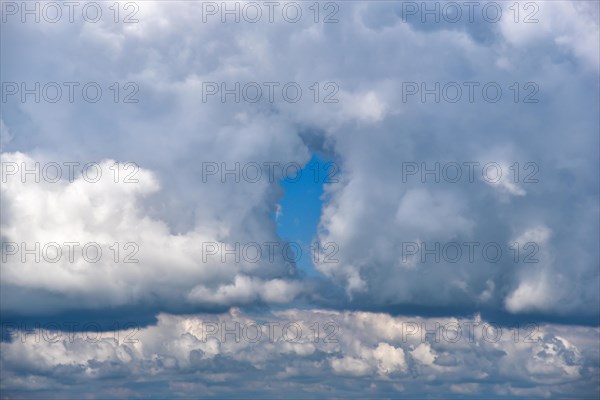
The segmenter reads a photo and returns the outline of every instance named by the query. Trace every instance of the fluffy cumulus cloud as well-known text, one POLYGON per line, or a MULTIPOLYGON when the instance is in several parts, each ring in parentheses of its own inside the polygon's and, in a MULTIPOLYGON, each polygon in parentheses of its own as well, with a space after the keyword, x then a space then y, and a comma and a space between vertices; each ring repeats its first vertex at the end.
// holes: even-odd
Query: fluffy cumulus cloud
MULTIPOLYGON (((108 160, 87 166, 79 176, 72 174, 57 182, 48 182, 43 176, 55 178, 57 169, 43 168, 49 164, 37 162, 41 177, 38 184, 35 175, 23 176, 21 170, 36 171, 36 162, 21 153, 8 153, 3 156, 6 183, 2 186, 3 212, 2 228, 4 243, 3 285, 20 288, 32 292, 46 291, 49 297, 45 305, 49 312, 68 306, 74 297, 79 300, 79 307, 95 308, 140 303, 154 296, 164 301, 222 305, 245 304, 261 301, 272 303, 289 302, 301 290, 301 284, 294 280, 294 269, 285 266, 284 253, 272 251, 272 261, 268 253, 262 254, 259 247, 242 247, 239 242, 230 244, 226 236, 217 231, 197 229, 181 234, 173 234, 165 222, 148 215, 142 200, 161 188, 152 172, 108 160), (56 300, 56 293, 65 295, 56 300)), ((9 311, 26 311, 30 305, 11 301, 10 292, 2 302, 9 311)))
POLYGON ((2 5, 2 179, 0 310, 11 325, 43 319, 57 322, 64 337, 70 330, 60 324, 92 315, 101 317, 105 335, 130 335, 104 323, 114 314, 134 322, 137 341, 61 339, 35 341, 31 332, 25 341, 2 335, 2 392, 12 397, 58 394, 78 398, 92 387, 100 397, 237 397, 240 389, 250 397, 280 397, 283 391, 299 397, 416 396, 425 392, 438 397, 587 397, 598 392, 599 221, 599 17, 598 2, 484 2, 452 23, 452 15, 422 15, 422 2, 321 2, 318 16, 308 3, 280 2, 271 19, 268 6, 257 3, 263 14, 254 24, 251 1, 229 4, 250 13, 238 21, 222 12, 223 2, 117 2, 119 14, 103 2, 101 21, 85 21, 77 7, 71 23, 65 7, 61 21, 21 22, 20 12, 2 5), (285 166, 304 167, 316 152, 340 166, 335 180, 325 182, 315 241, 335 244, 336 254, 316 257, 310 274, 281 250, 286 244, 277 228, 285 166), (202 330, 223 323, 295 320, 307 336, 297 340, 217 340, 216 334, 204 341, 202 330), (462 326, 462 341, 437 340, 412 329, 437 322, 462 326), (497 340, 490 340, 481 326, 497 317, 506 332, 497 340), (336 336, 336 341, 307 339, 318 321, 332 321, 319 334, 336 336), (516 339, 508 324, 532 322, 516 339), (298 5, 304 14, 296 23, 289 20, 298 5), (103 92, 98 101, 89 101, 97 87, 103 92), (138 22, 122 23, 132 11, 138 22), (463 340, 471 326, 474 340, 463 340), (70 259, 70 242, 79 243, 70 259), (53 100, 58 86, 63 96, 53 100), (263 96, 254 102, 257 87, 263 96))
POLYGON ((150 396, 198 397, 251 397, 259 393, 264 397, 277 398, 284 392, 293 397, 318 398, 335 394, 349 396, 357 390, 370 396, 419 396, 424 387, 435 397, 466 397, 545 396, 584 398, 598 388, 598 349, 593 345, 599 333, 597 328, 565 327, 549 325, 536 325, 507 329, 477 317, 460 319, 399 318, 377 313, 287 309, 257 318, 234 309, 229 314, 176 316, 160 314, 156 325, 141 329, 84 333, 73 330, 62 333, 44 327, 15 335, 12 342, 2 343, 3 362, 9 378, 2 388, 9 396, 24 384, 29 386, 28 395, 56 395, 62 398, 73 396, 64 382, 65 373, 79 391, 85 386, 93 389, 99 399, 107 396, 130 397, 136 395, 138 382, 142 381, 153 388, 150 396))

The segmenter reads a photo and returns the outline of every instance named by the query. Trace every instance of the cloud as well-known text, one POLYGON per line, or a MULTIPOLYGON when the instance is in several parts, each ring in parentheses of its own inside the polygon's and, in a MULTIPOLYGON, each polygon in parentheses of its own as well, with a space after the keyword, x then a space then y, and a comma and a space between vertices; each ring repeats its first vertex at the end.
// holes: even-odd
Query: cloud
MULTIPOLYGON (((166 223, 149 215, 147 197, 161 190, 156 175, 142 168, 135 170, 127 164, 106 160, 83 169, 68 171, 64 165, 55 163, 64 174, 61 180, 50 182, 43 177, 55 179, 56 168, 44 168, 48 164, 34 160, 22 153, 3 153, 4 172, 2 229, 3 241, 3 286, 37 290, 58 294, 69 301, 45 305, 54 307, 52 312, 59 313, 66 307, 96 308, 130 305, 147 301, 153 297, 172 304, 229 305, 255 303, 287 303, 302 291, 302 284, 295 280, 294 272, 282 251, 247 255, 240 243, 231 242, 221 232, 199 227, 184 234, 173 234, 166 223), (36 162, 42 183, 36 183, 34 174, 22 175, 22 170, 35 171, 36 162)), ((28 309, 13 301, 5 308, 14 313, 28 309)))
POLYGON ((504 13, 512 13, 514 17, 529 23, 515 23, 510 18, 502 19, 500 23, 500 31, 508 43, 516 48, 525 49, 540 48, 540 41, 544 47, 554 44, 560 51, 571 53, 591 69, 598 69, 600 65, 596 46, 599 34, 598 25, 598 8, 591 3, 584 3, 560 1, 548 6, 533 3, 522 8, 519 16, 515 15, 515 11, 505 4, 504 13))
MULTIPOLYGON (((590 167, 598 164, 597 109, 595 32, 599 31, 593 7, 561 2, 539 3, 539 23, 521 24, 504 17, 499 23, 419 23, 403 20, 401 4, 342 4, 338 23, 316 24, 308 18, 294 24, 288 22, 223 24, 218 17, 204 23, 203 7, 192 3, 167 8, 157 3, 140 5, 139 24, 7 24, 6 32, 31 50, 2 68, 8 81, 95 81, 106 90, 102 102, 20 102, 12 98, 5 107, 20 116, 2 120, 16 135, 5 152, 21 152, 36 160, 128 160, 151 172, 162 188, 144 195, 144 222, 161 231, 154 239, 154 259, 177 270, 175 281, 189 293, 189 278, 201 276, 220 285, 195 288, 192 296, 174 296, 183 302, 204 295, 222 305, 227 297, 251 301, 290 300, 299 289, 269 298, 247 292, 248 286, 259 287, 273 279, 287 279, 295 274, 281 266, 270 268, 233 267, 216 272, 188 272, 196 253, 175 250, 185 243, 203 238, 241 243, 278 240, 272 217, 283 193, 278 180, 253 183, 202 179, 206 162, 224 163, 224 169, 251 163, 307 164, 313 150, 328 152, 342 168, 343 180, 327 184, 318 239, 339 245, 338 263, 316 266, 347 297, 339 301, 367 308, 390 306, 465 307, 469 305, 505 311, 505 294, 514 291, 518 266, 508 262, 495 265, 437 263, 410 269, 402 261, 402 242, 493 241, 506 247, 513 231, 544 222, 555 234, 543 250, 555 257, 553 270, 569 264, 575 273, 562 275, 546 274, 548 287, 578 287, 579 298, 562 292, 559 314, 595 318, 597 305, 597 246, 588 245, 600 238, 590 222, 598 218, 596 175, 590 167), (214 82, 233 88, 235 83, 294 82, 304 89, 299 102, 287 102, 277 87, 275 100, 269 102, 266 90, 260 102, 234 101, 234 95, 203 97, 203 84, 214 82), (467 168, 456 185, 445 179, 443 165, 450 163, 496 162, 504 172, 500 181, 468 180, 467 168), (401 179, 405 162, 425 163, 425 169, 441 162, 438 182, 401 179), (126 104, 109 101, 113 82, 136 82, 140 103, 126 104), (406 96, 407 82, 422 90, 448 86, 463 88, 459 102, 446 101, 447 93, 406 96), (502 89, 500 101, 490 103, 482 89, 490 82, 502 89), (537 165, 536 183, 525 182, 532 173, 529 162, 537 165), (465 82, 476 82, 472 102, 465 82), (308 131, 320 138, 312 143, 301 133, 308 131), (331 94, 338 102, 323 102, 331 94)), ((111 303, 162 292, 153 278, 143 276, 129 293, 115 293, 111 303)), ((81 277, 64 276, 62 286, 83 288, 81 277)), ((141 207, 133 191, 119 192, 131 207, 141 207)), ((137 272, 134 267, 120 278, 122 289, 137 272)), ((18 49, 8 42, 7 54, 17 54, 18 49)), ((503 16, 512 16, 508 3, 503 6, 503 16)), ((549 307, 533 307, 543 313, 553 313, 549 307)), ((72 219, 63 209, 61 219, 72 219)))
POLYGON ((18 17, 2 25, 2 82, 78 82, 75 101, 33 101, 34 95, 13 95, 2 105, 2 166, 79 162, 79 166, 95 162, 104 174, 96 183, 86 181, 78 166, 75 179, 22 183, 18 174, 1 183, 3 257, 7 244, 60 243, 64 255, 68 253, 64 242, 97 243, 105 257, 92 264, 78 252, 74 262, 38 263, 12 255, 1 267, 1 312, 13 323, 53 317, 61 323, 93 315, 108 319, 131 319, 136 326, 156 315, 157 322, 140 329, 137 343, 74 341, 2 341, 2 391, 16 398, 40 393, 76 397, 93 389, 103 397, 133 397, 138 394, 167 397, 234 397, 241 391, 249 397, 280 397, 283 391, 302 397, 395 397, 399 394, 446 397, 587 397, 598 392, 599 233, 598 139, 598 4, 555 1, 518 3, 519 21, 514 23, 514 4, 502 2, 502 20, 451 23, 403 17, 402 2, 339 2, 338 23, 314 23, 313 10, 306 8, 300 22, 222 23, 220 14, 206 21, 201 2, 139 2, 138 24, 103 22, 21 23, 18 17), (318 277, 306 277, 278 251, 272 261, 264 251, 259 261, 237 260, 231 249, 253 243, 281 243, 276 219, 281 213, 283 164, 305 166, 314 153, 325 154, 340 167, 339 182, 325 183, 320 222, 314 240, 336 244, 334 260, 321 257, 315 265, 318 277), (302 332, 314 332, 314 319, 336 320, 339 342, 286 341, 250 343, 199 339, 202 322, 261 321, 266 318, 302 321, 302 332), (473 342, 435 341, 417 331, 407 337, 405 329, 432 325, 441 314, 443 324, 464 323, 479 323, 473 342), (485 339, 481 324, 495 319, 546 324, 534 330, 524 329, 518 341, 509 329, 497 343, 485 339), (205 96, 206 83, 229 89, 254 83, 263 89, 260 102, 236 101, 235 94, 205 96), (447 253, 406 255, 406 243, 429 249, 457 242, 464 251, 459 262, 448 261, 447 253), (85 100, 80 89, 87 81, 101 86, 104 95, 97 104, 85 100), (263 178, 254 183, 239 177, 238 170, 251 163, 257 163, 263 178), (302 87, 302 98, 292 103, 280 91, 290 81, 302 87), (501 259, 491 262, 481 251, 488 242, 503 249, 501 259), (114 173, 128 177, 127 165, 136 165, 136 183, 114 182, 114 173), (486 179, 486 163, 494 163, 503 173, 498 179, 486 179), (463 243, 477 243, 476 261, 470 262, 463 243), (463 167, 457 181, 447 178, 450 164, 463 167), (120 257, 136 257, 139 263, 113 262, 117 247, 120 257), (407 178, 404 168, 408 163, 421 169, 407 178), (272 102, 265 85, 278 82, 272 102), (496 103, 488 97, 499 86, 502 95, 496 103), (207 261, 205 243, 218 246, 207 261), (533 9, 537 24, 522 21, 533 9), (133 87, 135 103, 122 102, 133 87), (272 180, 265 163, 276 163, 272 180), (207 178, 208 164, 220 168, 207 178))
POLYGON ((599 355, 593 347, 598 328, 563 328, 553 325, 536 326, 534 331, 526 327, 519 329, 520 336, 506 326, 500 335, 492 323, 477 318, 445 319, 394 317, 375 313, 285 309, 257 318, 234 309, 229 314, 176 316, 161 313, 156 325, 140 329, 103 332, 100 338, 94 333, 18 332, 13 341, 1 343, 3 370, 9 371, 2 383, 3 392, 10 395, 25 382, 36 382, 29 387, 37 393, 73 394, 94 388, 98 395, 115 395, 110 390, 141 395, 172 393, 177 397, 188 397, 201 388, 207 388, 206 397, 218 397, 233 393, 229 382, 236 381, 236 393, 251 397, 259 390, 267 397, 275 396, 283 390, 294 396, 322 396, 333 391, 353 397, 367 386, 374 397, 389 395, 401 389, 406 395, 417 395, 426 386, 437 396, 445 396, 449 392, 476 398, 511 394, 516 396, 528 387, 532 397, 585 397, 596 391, 598 366, 592 362, 599 355), (63 381, 63 373, 70 373, 70 383, 63 381), (256 335, 262 325, 262 336, 256 335), (456 327, 463 329, 459 336, 456 327))

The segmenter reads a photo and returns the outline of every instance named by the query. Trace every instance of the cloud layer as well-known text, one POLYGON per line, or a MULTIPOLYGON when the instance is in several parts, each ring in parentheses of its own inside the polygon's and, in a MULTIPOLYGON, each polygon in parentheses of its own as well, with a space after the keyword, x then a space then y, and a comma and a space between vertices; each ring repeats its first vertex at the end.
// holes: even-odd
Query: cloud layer
POLYGON ((479 318, 455 319, 400 318, 376 313, 287 309, 257 318, 234 309, 228 314, 175 316, 161 313, 157 325, 137 330, 108 331, 101 334, 70 331, 61 335, 49 330, 32 331, 15 337, 11 343, 2 343, 3 362, 8 378, 2 390, 9 396, 23 385, 29 386, 25 396, 57 396, 67 398, 73 395, 72 389, 95 393, 95 397, 211 397, 244 398, 259 395, 269 398, 279 398, 284 391, 290 397, 313 398, 336 396, 354 397, 357 391, 370 397, 421 397, 424 389, 435 398, 457 398, 556 397, 585 398, 598 389, 598 350, 595 346, 599 333, 597 328, 565 327, 554 325, 524 325, 519 330, 503 328, 479 318), (141 380, 149 390, 138 387, 141 380))

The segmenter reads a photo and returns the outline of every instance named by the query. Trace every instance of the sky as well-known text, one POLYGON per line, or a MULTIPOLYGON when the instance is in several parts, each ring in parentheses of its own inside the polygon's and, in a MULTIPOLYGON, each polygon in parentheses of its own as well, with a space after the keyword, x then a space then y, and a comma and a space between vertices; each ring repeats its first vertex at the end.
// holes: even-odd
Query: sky
POLYGON ((600 391, 600 180, 600 14, 598 1, 471 2, 351 1, 221 1, 17 2, 0 2, 1 161, 0 397, 8 399, 74 398, 597 398, 600 391))

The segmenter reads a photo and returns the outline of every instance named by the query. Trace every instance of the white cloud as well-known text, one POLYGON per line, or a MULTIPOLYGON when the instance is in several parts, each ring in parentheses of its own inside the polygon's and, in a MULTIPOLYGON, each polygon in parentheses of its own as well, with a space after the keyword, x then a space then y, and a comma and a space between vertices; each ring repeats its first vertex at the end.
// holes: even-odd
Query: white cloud
MULTIPOLYGON (((433 319, 394 317, 383 314, 289 309, 257 318, 233 309, 229 314, 176 316, 165 314, 159 315, 157 324, 134 331, 104 332, 97 342, 96 334, 38 333, 38 337, 52 340, 36 340, 32 333, 1 344, 3 369, 11 372, 1 385, 6 393, 30 381, 31 387, 60 394, 66 390, 55 371, 69 371, 76 382, 98 389, 101 396, 108 387, 124 391, 140 382, 152 382, 153 390, 168 390, 171 381, 176 377, 180 389, 189 394, 200 385, 210 385, 218 394, 232 380, 236 380, 236 390, 251 390, 257 384, 274 393, 287 387, 291 395, 299 389, 298 382, 318 378, 325 386, 312 386, 313 394, 325 394, 334 387, 336 391, 351 390, 354 383, 372 385, 375 397, 385 386, 411 394, 421 393, 424 384, 437 383, 433 393, 443 395, 445 390, 480 397, 491 391, 517 393, 522 386, 539 385, 538 390, 556 396, 583 395, 597 384, 598 367, 589 363, 598 329, 581 327, 560 334, 552 333, 556 326, 542 325, 535 336, 515 338, 513 330, 505 329, 497 339, 482 332, 488 322, 477 319, 433 319), (451 336, 421 335, 422 323, 430 329, 437 323, 444 327, 451 322, 474 327, 470 337, 465 331, 458 341, 444 339, 451 336), (235 322, 240 326, 263 325, 263 335, 257 340, 246 340, 255 333, 235 333, 235 322), (325 342, 323 328, 327 322, 335 324, 334 342, 325 342), (285 337, 281 328, 287 324, 294 324, 304 333, 299 337, 292 333, 285 337), (573 392, 573 385, 586 376, 592 383, 573 392), (517 380, 519 385, 498 386, 497 381, 510 382, 517 380), (317 324, 320 328, 320 340, 313 341, 317 324), (275 329, 270 334, 265 321, 275 329), (109 373, 123 370, 124 376, 109 373), (230 332, 223 338, 224 326, 230 332), (583 338, 589 342, 574 345, 583 338)), ((536 398, 540 393, 529 393, 536 398)))
MULTIPOLYGON (((42 24, 2 23, 3 75, 4 81, 99 81, 105 90, 103 102, 21 102, 18 95, 2 106, 2 162, 101 161, 106 169, 116 160, 137 162, 139 184, 115 184, 108 173, 95 185, 84 181, 26 184, 13 180, 2 186, 2 241, 97 241, 108 255, 114 241, 139 243, 138 264, 63 262, 44 266, 12 260, 2 265, 2 311, 19 316, 131 306, 167 310, 284 304, 295 299, 325 298, 340 307, 422 310, 447 313, 486 310, 503 314, 543 313, 546 317, 596 321, 598 312, 598 86, 598 7, 590 2, 528 2, 539 8, 538 24, 513 23, 509 2, 502 3, 504 17, 498 24, 404 24, 397 2, 340 2, 339 24, 315 24, 309 11, 300 23, 221 24, 219 16, 204 24, 200 2, 141 2, 137 24, 42 24), (273 182, 202 182, 202 162, 306 164, 314 150, 327 153, 343 168, 340 182, 327 184, 317 240, 338 244, 337 262, 317 264, 327 281, 314 285, 281 259, 271 263, 202 262, 201 242, 224 244, 279 241, 274 216, 283 193, 277 179, 273 182), (539 263, 514 263, 510 251, 500 263, 402 263, 402 243, 408 241, 454 241, 537 242, 539 263), (499 182, 402 182, 402 162, 471 162, 496 161, 506 173, 514 163, 537 162, 539 182, 531 185, 505 174, 499 182), (219 96, 202 102, 203 82, 299 82, 304 90, 301 102, 222 102, 219 96), (403 82, 479 82, 475 100, 452 103, 403 99, 403 82), (137 83, 139 104, 113 103, 109 86, 116 81, 137 83), (336 82, 338 103, 314 102, 311 84, 336 82), (501 101, 492 104, 481 99, 481 86, 493 80, 504 89, 501 101), (527 82, 537 83, 536 103, 524 103, 527 82)), ((250 393, 320 393, 325 398, 342 389, 341 397, 369 393, 374 397, 393 397, 397 392, 526 397, 597 393, 597 329, 548 325, 539 333, 540 343, 515 343, 510 336, 497 343, 422 343, 415 334, 402 341, 402 318, 374 313, 284 310, 282 318, 307 319, 325 316, 341 320, 340 343, 262 342, 255 346, 197 339, 199 326, 212 317, 159 315, 157 325, 142 329, 140 344, 2 342, 3 387, 22 398, 22 388, 60 390, 79 384, 84 387, 119 375, 137 382, 164 379, 164 397, 205 394, 219 398, 237 394, 225 384, 236 381, 250 393)), ((123 386, 106 395, 130 397, 132 392, 123 386)))
POLYGON ((537 3, 530 2, 503 3, 503 14, 513 17, 500 19, 500 30, 507 42, 519 48, 534 48, 548 41, 562 51, 570 53, 596 71, 599 67, 598 50, 598 37, 600 33, 598 22, 599 17, 597 4, 589 2, 554 1, 537 3), (518 18, 519 23, 514 22, 514 18, 518 18))
MULTIPOLYGON (((117 178, 114 160, 107 160, 100 163, 86 175, 76 175, 71 183, 66 167, 61 167, 66 176, 54 184, 42 178, 40 183, 35 183, 33 175, 20 175, 21 170, 33 170, 36 161, 21 153, 3 153, 3 162, 9 172, 9 164, 19 169, 14 175, 5 175, 6 183, 2 185, 3 208, 2 231, 4 240, 19 245, 14 256, 5 251, 6 261, 2 269, 3 284, 33 290, 40 289, 58 293, 86 308, 97 308, 100 304, 116 306, 139 302, 154 295, 168 302, 186 302, 190 300, 195 304, 212 305, 245 304, 260 300, 266 303, 286 303, 301 292, 301 284, 276 277, 269 274, 285 274, 286 268, 283 253, 262 254, 260 259, 244 255, 238 242, 239 263, 231 253, 223 260, 225 249, 233 249, 236 243, 231 243, 216 230, 211 231, 203 227, 181 234, 173 234, 165 222, 150 216, 145 199, 161 189, 154 174, 142 168, 131 178, 138 182, 124 182, 132 171, 123 163, 119 163, 117 178), (26 262, 21 261, 25 250, 22 243, 30 250, 38 243, 38 263, 33 255, 26 256, 26 262), (58 254, 52 246, 47 254, 43 249, 50 243, 59 243, 62 253, 56 262, 51 262, 58 254), (102 250, 96 262, 96 249, 83 255, 83 246, 90 243, 102 250), (78 242, 71 261, 66 243, 78 242), (246 276, 260 270, 261 278, 246 276), (93 182, 98 169, 101 175, 97 182, 93 182), (218 246, 216 254, 208 245, 218 246)), ((38 167, 41 171, 46 164, 42 162, 38 167)))

